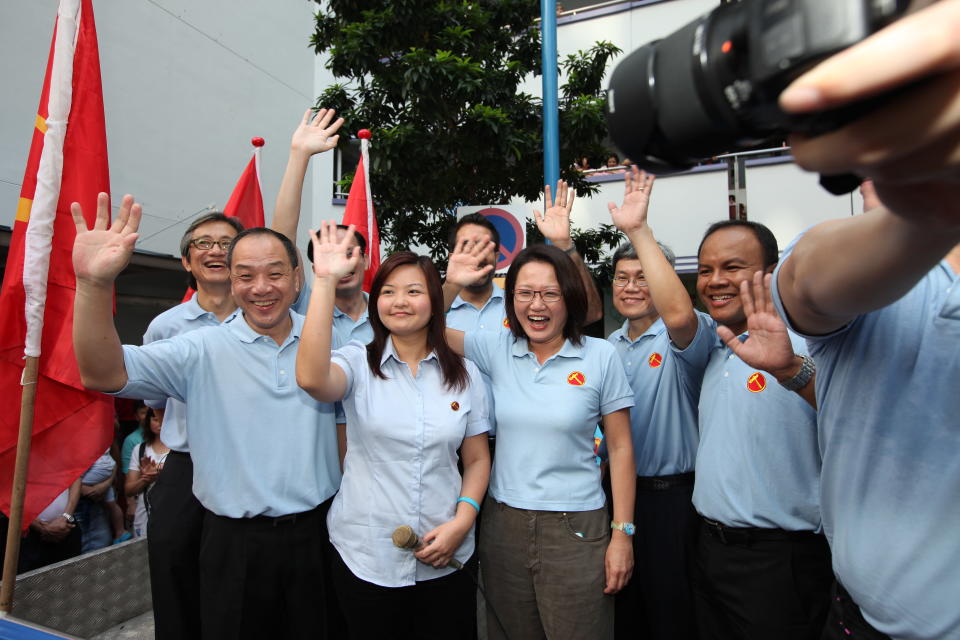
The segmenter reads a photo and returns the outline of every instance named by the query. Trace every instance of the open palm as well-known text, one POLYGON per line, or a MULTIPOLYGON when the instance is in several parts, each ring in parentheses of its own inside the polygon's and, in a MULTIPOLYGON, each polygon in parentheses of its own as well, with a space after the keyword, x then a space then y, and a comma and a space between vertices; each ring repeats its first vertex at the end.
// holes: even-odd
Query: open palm
POLYGON ((333 121, 336 112, 332 109, 320 109, 312 116, 312 109, 308 109, 305 113, 301 123, 294 132, 291 141, 292 147, 311 155, 327 151, 337 146, 339 135, 335 135, 344 122, 343 117, 333 121))
POLYGON ((743 362, 754 368, 769 372, 774 372, 789 367, 795 358, 793 347, 785 324, 775 309, 771 294, 772 273, 764 275, 762 271, 757 271, 752 281, 741 282, 741 296, 747 320, 748 337, 742 343, 727 326, 718 326, 717 331, 719 336, 743 362))
POLYGON ((360 249, 355 245, 351 248, 351 243, 355 230, 355 226, 351 225, 338 241, 337 236, 337 227, 335 222, 325 220, 321 225, 319 235, 311 229, 310 234, 313 245, 313 265, 315 275, 323 278, 330 277, 338 280, 355 271, 360 260, 360 249))
POLYGON ((561 248, 567 248, 571 245, 570 236, 570 215, 575 197, 575 192, 565 181, 560 180, 557 185, 557 191, 556 200, 552 196, 550 185, 545 185, 544 190, 545 209, 543 213, 533 210, 534 216, 538 228, 547 240, 561 248))
POLYGON ((623 203, 619 208, 613 203, 608 203, 608 208, 613 222, 617 228, 626 233, 641 229, 647 224, 647 214, 655 176, 639 170, 634 166, 625 175, 625 191, 623 203))
POLYGON ((109 196, 105 193, 99 193, 97 204, 97 215, 94 228, 89 231, 79 203, 72 203, 71 211, 76 227, 76 236, 73 249, 73 259, 74 269, 77 279, 103 285, 110 284, 129 262, 138 236, 137 232, 141 215, 141 205, 134 203, 133 197, 129 195, 124 196, 117 219, 109 228, 109 196))

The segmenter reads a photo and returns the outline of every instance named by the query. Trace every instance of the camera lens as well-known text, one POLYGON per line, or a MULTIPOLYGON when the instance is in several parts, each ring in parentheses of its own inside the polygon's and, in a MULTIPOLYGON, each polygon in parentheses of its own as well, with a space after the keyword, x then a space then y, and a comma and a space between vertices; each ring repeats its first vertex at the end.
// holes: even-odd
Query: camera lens
POLYGON ((740 4, 724 5, 692 22, 664 39, 644 46, 628 55, 613 71, 608 92, 607 121, 611 138, 623 154, 645 169, 662 173, 685 169, 721 150, 732 148, 748 133, 740 124, 736 106, 749 100, 749 85, 737 85, 736 79, 745 75, 746 56, 742 52, 741 44, 744 21, 740 4))

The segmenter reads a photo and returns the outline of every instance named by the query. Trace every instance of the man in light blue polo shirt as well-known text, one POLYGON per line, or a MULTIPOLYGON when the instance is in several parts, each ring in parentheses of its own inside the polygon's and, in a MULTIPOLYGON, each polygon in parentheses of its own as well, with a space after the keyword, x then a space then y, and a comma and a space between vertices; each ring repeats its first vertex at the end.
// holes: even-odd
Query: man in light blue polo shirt
MULTIPOLYGON (((821 496, 824 530, 833 550, 833 567, 837 582, 824 638, 907 639, 960 639, 960 386, 960 232, 954 200, 944 204, 939 216, 920 207, 893 212, 874 199, 875 207, 862 215, 816 225, 792 244, 773 278, 774 298, 781 316, 806 337, 818 369, 819 432, 823 461, 821 496)), ((910 193, 908 188, 893 186, 891 191, 910 193)), ((868 185, 865 203, 872 202, 868 185)))
POLYGON ((777 264, 778 252, 775 236, 764 226, 754 222, 731 220, 714 224, 707 230, 698 252, 698 294, 712 316, 724 341, 713 348, 704 374, 699 405, 700 434, 693 503, 702 520, 696 555, 695 601, 700 632, 704 638, 775 638, 819 639, 826 614, 831 579, 829 549, 820 531, 819 492, 820 454, 817 443, 816 413, 811 405, 813 388, 812 363, 806 358, 803 340, 787 333, 781 322, 775 331, 749 327, 739 286, 758 272, 771 272, 777 264), (749 365, 735 354, 727 344, 741 342, 753 348, 760 344, 785 354, 781 368, 772 371, 749 365))
POLYGON ((203 637, 238 637, 243 634, 304 637, 316 631, 318 604, 324 597, 321 505, 334 495, 339 478, 335 437, 333 405, 316 402, 296 385, 294 365, 303 317, 289 311, 299 287, 296 250, 284 236, 267 229, 248 230, 236 237, 227 256, 233 295, 242 311, 228 322, 139 347, 121 345, 111 317, 113 281, 132 255, 141 209, 125 196, 117 221, 105 231, 110 205, 105 193, 98 198, 97 227, 89 232, 77 204, 72 205, 78 233, 73 252, 77 286, 73 340, 82 377, 87 387, 131 397, 172 397, 186 403, 188 437, 195 466, 194 493, 206 508, 200 563, 203 637))
POLYGON ((694 640, 697 635, 689 573, 698 520, 692 504, 695 462, 698 442, 697 408, 703 371, 716 339, 712 319, 694 310, 690 296, 674 270, 675 258, 672 250, 657 242, 646 218, 655 177, 635 169, 625 174, 625 198, 620 208, 610 205, 612 220, 631 242, 618 247, 613 256, 613 304, 625 320, 623 326, 609 336, 624 365, 636 404, 631 410, 631 428, 637 472, 633 579, 617 596, 615 619, 617 637, 637 636, 654 640, 694 640))

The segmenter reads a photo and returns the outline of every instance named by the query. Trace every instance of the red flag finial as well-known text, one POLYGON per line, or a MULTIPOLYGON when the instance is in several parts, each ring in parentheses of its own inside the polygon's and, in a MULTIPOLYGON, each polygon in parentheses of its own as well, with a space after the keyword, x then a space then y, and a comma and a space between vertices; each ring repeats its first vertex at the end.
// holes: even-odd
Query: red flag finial
POLYGON ((251 144, 256 147, 261 147, 265 145, 265 141, 264 138, 260 137, 255 137, 251 139, 251 144))
POLYGON ((368 139, 368 140, 372 138, 372 132, 368 129, 360 129, 357 134, 358 138, 363 139, 368 139))

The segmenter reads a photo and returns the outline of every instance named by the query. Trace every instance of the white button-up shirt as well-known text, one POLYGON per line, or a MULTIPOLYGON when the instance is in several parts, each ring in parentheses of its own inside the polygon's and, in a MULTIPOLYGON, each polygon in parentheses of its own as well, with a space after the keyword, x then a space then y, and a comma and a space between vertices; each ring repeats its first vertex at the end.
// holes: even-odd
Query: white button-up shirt
MULTIPOLYGON (((400 525, 410 525, 420 537, 455 516, 462 480, 457 467, 457 450, 465 438, 489 431, 486 398, 478 369, 467 360, 468 385, 462 392, 447 389, 437 357, 433 352, 419 363, 416 378, 396 354, 391 340, 387 340, 380 366, 387 379, 378 378, 369 370, 365 346, 356 341, 333 353, 332 360, 347 375, 348 385, 343 401, 347 422, 347 445, 343 481, 328 515, 329 538, 356 577, 381 586, 398 587, 447 575, 454 570, 449 567, 439 569, 417 561, 412 552, 393 546, 392 533, 400 525)), ((474 536, 471 530, 453 557, 464 563, 474 551, 474 536)))

